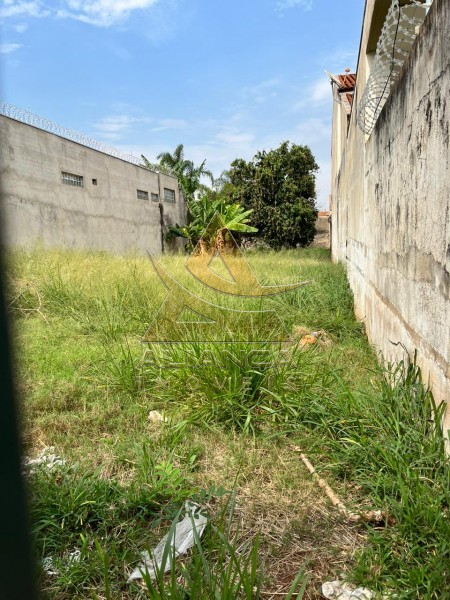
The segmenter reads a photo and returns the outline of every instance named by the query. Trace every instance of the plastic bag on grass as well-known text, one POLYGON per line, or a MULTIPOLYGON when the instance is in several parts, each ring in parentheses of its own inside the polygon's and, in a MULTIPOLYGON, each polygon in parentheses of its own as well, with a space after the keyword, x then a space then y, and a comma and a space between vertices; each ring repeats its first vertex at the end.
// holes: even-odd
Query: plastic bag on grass
MULTIPOLYGON (((195 534, 199 538, 203 535, 207 522, 207 518, 200 512, 200 508, 196 505, 188 501, 185 505, 186 512, 184 518, 176 524, 172 541, 171 542, 171 549, 174 548, 175 558, 187 552, 195 543, 195 534)), ((128 582, 143 578, 147 571, 152 580, 156 578, 156 572, 162 568, 162 562, 165 549, 170 531, 169 533, 165 535, 154 549, 150 553, 146 551, 141 554, 142 561, 129 577, 128 582)), ((172 567, 172 560, 173 553, 170 551, 163 569, 164 573, 170 571, 172 567)))

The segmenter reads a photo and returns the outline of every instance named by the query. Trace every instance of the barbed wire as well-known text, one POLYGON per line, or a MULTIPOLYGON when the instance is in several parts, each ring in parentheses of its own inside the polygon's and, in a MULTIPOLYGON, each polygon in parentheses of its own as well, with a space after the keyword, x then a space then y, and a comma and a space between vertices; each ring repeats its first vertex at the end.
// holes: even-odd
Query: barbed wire
POLYGON ((138 166, 143 166, 142 159, 131 154, 123 153, 117 149, 87 136, 75 130, 63 127, 48 119, 35 114, 27 110, 6 102, 0 101, 0 114, 50 133, 52 133, 74 142, 117 158, 134 164, 138 166))
POLYGON ((393 0, 387 14, 376 49, 373 65, 358 107, 358 124, 361 130, 369 135, 372 131, 383 107, 395 83, 398 79, 401 71, 417 36, 417 28, 421 26, 433 0, 424 3, 423 0, 410 0, 410 3, 400 6, 399 0, 393 0))

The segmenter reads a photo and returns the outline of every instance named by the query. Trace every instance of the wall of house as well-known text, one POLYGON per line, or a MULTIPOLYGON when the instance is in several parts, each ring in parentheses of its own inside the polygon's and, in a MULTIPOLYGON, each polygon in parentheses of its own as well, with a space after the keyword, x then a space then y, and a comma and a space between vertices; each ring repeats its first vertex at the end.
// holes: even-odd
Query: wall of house
POLYGON ((6 244, 10 246, 28 246, 40 240, 45 247, 62 247, 104 250, 119 253, 130 251, 144 253, 147 247, 155 254, 161 254, 162 246, 160 203, 163 209, 164 229, 176 223, 185 223, 186 208, 175 178, 151 172, 143 168, 4 116, 0 116, 0 170, 4 204, 6 244), (83 176, 83 187, 63 184, 61 172, 83 176), (164 202, 164 187, 175 191, 175 203, 164 202), (148 192, 149 200, 137 199, 137 189, 148 192), (158 194, 160 202, 151 201, 151 193, 158 194))
MULTIPOLYGON (((355 296, 356 315, 365 322, 369 338, 388 360, 398 361, 404 357, 404 346, 411 354, 416 348, 424 375, 430 381, 436 401, 450 401, 450 179, 449 132, 450 110, 450 38, 448 34, 450 19, 450 0, 435 0, 420 31, 400 79, 383 109, 374 130, 368 138, 356 126, 356 110, 367 76, 366 52, 377 1, 370 0, 367 5, 359 61, 354 104, 348 133, 342 144, 340 165, 335 167, 332 195, 332 255, 335 260, 346 261, 350 284, 355 296)), ((446 417, 446 426, 450 428, 450 409, 446 417)), ((335 103, 334 111, 343 109, 335 103)))

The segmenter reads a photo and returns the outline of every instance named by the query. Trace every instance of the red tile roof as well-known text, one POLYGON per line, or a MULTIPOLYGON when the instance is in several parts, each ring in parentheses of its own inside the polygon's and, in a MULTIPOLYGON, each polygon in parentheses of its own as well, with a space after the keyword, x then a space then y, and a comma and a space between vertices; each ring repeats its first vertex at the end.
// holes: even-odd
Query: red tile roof
POLYGON ((347 90, 353 90, 355 86, 356 80, 356 74, 353 74, 348 72, 348 73, 338 75, 336 78, 340 82, 342 91, 347 90))
POLYGON ((333 75, 327 71, 325 72, 333 83, 336 85, 340 100, 347 115, 350 115, 352 109, 354 88, 356 83, 356 74, 350 73, 350 69, 346 69, 345 74, 333 75))

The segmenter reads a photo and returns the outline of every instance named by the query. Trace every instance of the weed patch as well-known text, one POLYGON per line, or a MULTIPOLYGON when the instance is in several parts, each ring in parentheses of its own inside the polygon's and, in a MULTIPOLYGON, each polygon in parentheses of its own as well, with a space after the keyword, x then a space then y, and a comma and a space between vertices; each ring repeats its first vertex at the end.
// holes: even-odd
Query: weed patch
MULTIPOLYGON (((380 592, 394 591, 398 598, 441 599, 450 585, 449 471, 439 413, 414 361, 381 369, 359 323, 354 320, 352 298, 342 266, 330 264, 328 251, 317 249, 248 254, 251 266, 263 285, 279 285, 307 280, 312 283, 264 301, 281 318, 288 335, 280 344, 269 344, 262 334, 257 357, 249 362, 253 347, 245 341, 246 321, 237 321, 239 340, 225 351, 218 344, 191 342, 162 347, 141 344, 167 292, 146 259, 85 252, 47 251, 39 248, 10 256, 10 310, 14 318, 19 384, 23 397, 25 453, 33 455, 51 444, 72 465, 54 471, 38 470, 30 478, 33 528, 39 562, 51 555, 57 575, 41 574, 41 586, 51 598, 97 597, 214 598, 320 597, 320 583, 346 572, 348 578, 380 592), (204 539, 166 576, 151 582, 126 584, 127 575, 141 554, 168 532, 187 498, 198 498, 212 517, 204 539), (303 450, 352 511, 380 509, 393 517, 395 524, 380 528, 345 523, 334 513, 291 447, 295 444, 303 450), (298 332, 318 332, 326 342, 302 345, 298 332), (151 410, 163 412, 166 420, 158 423, 148 417, 151 410), (225 498, 217 489, 234 491, 225 498)), ((167 256, 160 261, 183 284, 187 276, 183 257, 167 256)), ((245 310, 260 310, 260 299, 223 297, 222 305, 245 310)), ((198 284, 194 291, 213 303, 218 301, 215 290, 200 290, 198 284)))

